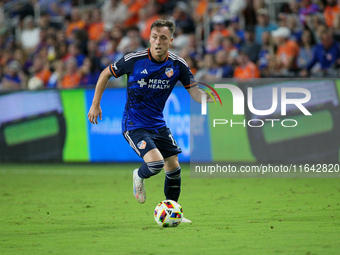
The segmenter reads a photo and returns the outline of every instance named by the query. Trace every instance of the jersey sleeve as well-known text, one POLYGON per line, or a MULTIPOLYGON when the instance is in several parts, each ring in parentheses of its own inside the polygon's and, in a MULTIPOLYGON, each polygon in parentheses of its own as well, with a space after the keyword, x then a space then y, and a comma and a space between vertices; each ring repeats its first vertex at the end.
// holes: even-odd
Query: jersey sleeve
POLYGON ((114 77, 115 76, 117 78, 125 74, 129 74, 132 70, 131 71, 131 66, 134 66, 129 62, 131 61, 125 61, 125 59, 123 56, 121 59, 113 63, 109 66, 110 71, 114 77))
POLYGON ((197 86, 197 82, 196 81, 186 62, 182 59, 179 62, 180 67, 180 71, 179 80, 183 85, 186 89, 188 89, 192 87, 197 86))

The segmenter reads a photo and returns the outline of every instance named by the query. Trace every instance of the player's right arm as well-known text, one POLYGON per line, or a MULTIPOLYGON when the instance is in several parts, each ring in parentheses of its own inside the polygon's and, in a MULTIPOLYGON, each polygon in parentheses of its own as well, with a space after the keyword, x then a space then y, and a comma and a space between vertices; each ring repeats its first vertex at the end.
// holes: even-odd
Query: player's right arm
POLYGON ((102 71, 100 75, 96 85, 95 92, 92 103, 92 105, 89 111, 88 116, 89 121, 93 124, 98 124, 97 118, 99 117, 100 120, 102 120, 102 111, 100 107, 100 102, 105 89, 107 85, 109 79, 113 76, 117 78, 125 74, 130 74, 133 68, 133 64, 130 64, 134 61, 128 59, 132 59, 130 55, 126 55, 116 62, 110 65, 102 71))
POLYGON ((97 121, 98 115, 100 120, 102 120, 102 111, 100 106, 100 102, 105 89, 107 85, 108 81, 112 75, 110 71, 110 66, 109 66, 102 71, 99 77, 96 85, 95 92, 93 99, 92 104, 88 113, 88 117, 89 121, 93 124, 98 124, 98 119, 97 121))

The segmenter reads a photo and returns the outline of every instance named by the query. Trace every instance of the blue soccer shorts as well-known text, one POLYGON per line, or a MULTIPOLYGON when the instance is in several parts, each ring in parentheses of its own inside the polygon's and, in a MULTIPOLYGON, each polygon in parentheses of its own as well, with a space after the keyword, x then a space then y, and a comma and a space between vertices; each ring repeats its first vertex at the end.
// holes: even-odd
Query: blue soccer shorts
POLYGON ((124 137, 137 154, 142 158, 143 158, 146 153, 151 150, 155 148, 159 150, 163 157, 163 158, 167 158, 171 156, 176 155, 182 152, 180 148, 177 144, 171 133, 170 128, 165 127, 155 130, 141 129, 137 129, 123 132, 124 137))

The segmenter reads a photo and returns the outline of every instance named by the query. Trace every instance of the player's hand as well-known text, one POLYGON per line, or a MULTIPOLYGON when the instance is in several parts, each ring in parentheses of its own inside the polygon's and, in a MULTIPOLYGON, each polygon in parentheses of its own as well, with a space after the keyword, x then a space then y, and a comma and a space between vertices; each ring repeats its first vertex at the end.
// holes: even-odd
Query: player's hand
POLYGON ((205 91, 207 98, 207 103, 219 102, 219 100, 217 96, 214 92, 210 91, 210 94, 214 97, 212 97, 207 93, 205 91))
POLYGON ((98 123, 97 119, 99 115, 99 119, 102 120, 102 111, 100 106, 96 106, 92 105, 88 113, 88 118, 90 122, 90 123, 94 124, 98 124, 98 123))

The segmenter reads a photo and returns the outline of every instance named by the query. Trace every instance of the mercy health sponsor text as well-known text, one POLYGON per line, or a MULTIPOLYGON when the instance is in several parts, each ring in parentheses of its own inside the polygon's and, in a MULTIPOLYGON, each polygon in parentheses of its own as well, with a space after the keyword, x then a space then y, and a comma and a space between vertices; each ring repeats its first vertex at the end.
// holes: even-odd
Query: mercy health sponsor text
MULTIPOLYGON (((252 128, 255 127, 261 127, 266 124, 270 124, 270 126, 280 125, 283 127, 294 127, 298 125, 298 121, 293 118, 283 119, 277 116, 287 116, 287 108, 296 112, 298 111, 307 116, 311 116, 311 114, 304 105, 310 101, 311 97, 311 93, 307 88, 291 87, 275 87, 267 88, 267 93, 271 88, 271 101, 270 101, 270 95, 266 95, 265 99, 266 103, 263 103, 263 98, 259 99, 254 96, 263 97, 263 90, 259 93, 254 93, 254 89, 252 87, 248 87, 246 91, 247 97, 247 105, 245 102, 245 96, 242 90, 237 86, 229 84, 215 84, 215 89, 226 89, 230 91, 232 95, 233 105, 233 110, 232 108, 233 115, 245 115, 245 105, 246 105, 251 117, 251 119, 240 121, 235 121, 231 119, 220 118, 212 119, 213 128, 219 125, 227 125, 230 127, 237 125, 247 126, 252 128), (256 106, 268 107, 268 102, 272 102, 270 107, 266 109, 258 109, 256 106), (274 115, 277 118, 273 118, 274 115)), ((201 115, 207 115, 207 94, 202 94, 201 115)), ((222 102, 219 95, 217 96, 222 106, 222 102)), ((213 93, 217 93, 214 89, 213 93)))
POLYGON ((170 81, 171 80, 155 79, 148 79, 147 83, 145 80, 146 79, 140 79, 142 80, 137 81, 141 88, 146 85, 147 85, 148 88, 155 89, 169 89, 170 87, 169 83, 170 81))

